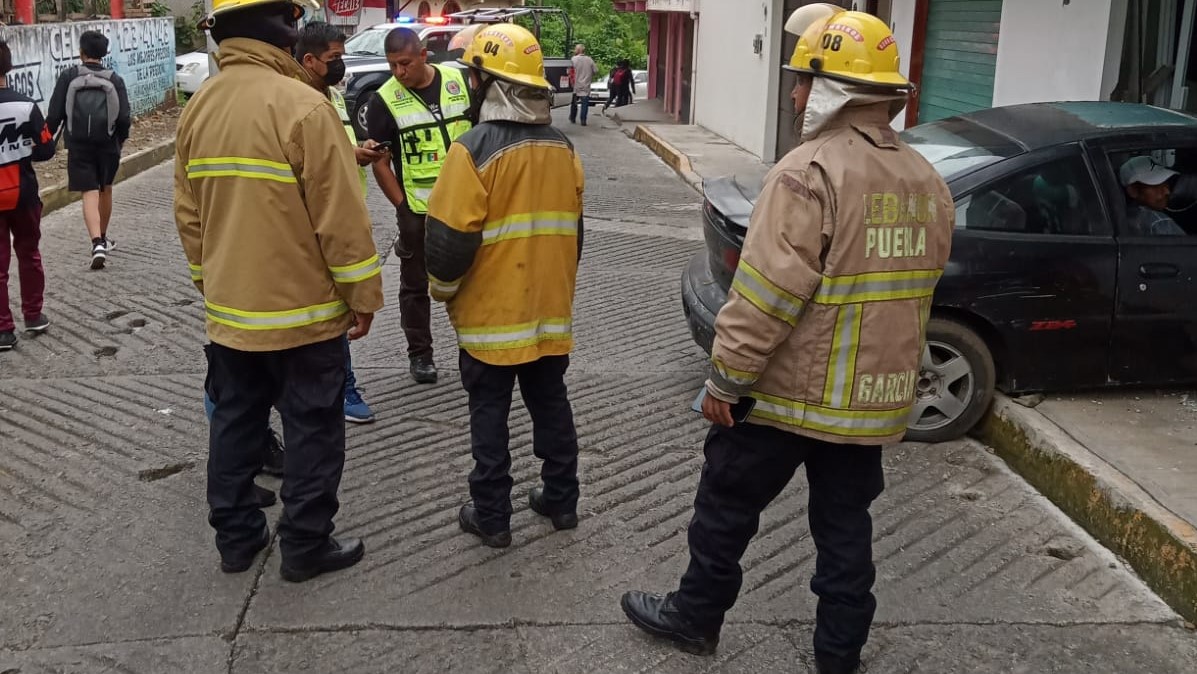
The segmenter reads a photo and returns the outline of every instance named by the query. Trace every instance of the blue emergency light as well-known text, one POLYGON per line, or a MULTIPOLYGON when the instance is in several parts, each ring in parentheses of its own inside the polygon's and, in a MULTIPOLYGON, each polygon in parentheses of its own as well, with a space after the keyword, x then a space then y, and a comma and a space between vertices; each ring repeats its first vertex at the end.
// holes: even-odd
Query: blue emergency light
POLYGON ((398 23, 403 24, 407 24, 414 23, 414 19, 409 16, 397 16, 395 20, 397 24, 398 23))

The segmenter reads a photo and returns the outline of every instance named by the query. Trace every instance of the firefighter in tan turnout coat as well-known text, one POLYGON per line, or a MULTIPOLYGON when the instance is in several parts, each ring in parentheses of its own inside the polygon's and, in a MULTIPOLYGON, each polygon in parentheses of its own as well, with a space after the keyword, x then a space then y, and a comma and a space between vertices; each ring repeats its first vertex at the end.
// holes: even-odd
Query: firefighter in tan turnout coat
POLYGON ((809 486, 809 524, 818 555, 811 586, 818 599, 814 644, 818 672, 857 672, 874 613, 870 504, 883 490, 881 445, 901 440, 913 405, 932 293, 949 254, 955 212, 948 187, 928 162, 901 141, 888 124, 905 104, 909 83, 898 72, 898 48, 886 24, 871 15, 813 4, 795 11, 785 29, 801 36, 789 68, 799 74, 793 97, 802 124, 800 145, 781 160, 768 175, 752 219, 728 301, 719 314, 703 413, 713 424, 705 446, 705 461, 689 531, 690 563, 677 591, 664 596, 631 591, 623 597, 623 610, 637 626, 698 653, 714 653, 725 612, 734 605, 742 580, 739 561, 758 527, 761 512, 786 486, 799 465, 805 465, 809 486), (753 407, 744 421, 733 420, 733 404, 743 401, 753 407))

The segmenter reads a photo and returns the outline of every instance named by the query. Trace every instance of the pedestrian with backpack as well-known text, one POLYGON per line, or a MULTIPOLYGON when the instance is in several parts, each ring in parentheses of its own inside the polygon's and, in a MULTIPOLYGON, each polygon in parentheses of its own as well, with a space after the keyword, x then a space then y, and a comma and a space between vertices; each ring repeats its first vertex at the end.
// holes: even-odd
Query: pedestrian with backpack
POLYGON ((44 161, 52 157, 55 150, 51 135, 36 103, 31 99, 8 87, 7 75, 13 68, 11 50, 6 42, 0 38, 0 352, 12 349, 17 343, 14 320, 9 304, 8 277, 11 255, 15 252, 20 283, 21 306, 26 332, 43 333, 50 323, 42 311, 45 276, 38 247, 42 206, 32 161, 44 161))
POLYGON ((129 136, 131 121, 130 106, 125 84, 121 77, 101 63, 108 53, 109 39, 97 31, 85 31, 79 38, 81 64, 67 69, 60 75, 50 102, 47 121, 51 133, 56 134, 64 127, 65 145, 68 152, 68 188, 75 192, 82 192, 84 220, 91 239, 92 251, 91 269, 96 270, 103 268, 115 244, 107 235, 112 212, 112 188, 119 165, 122 147, 129 136))
POLYGON ((610 74, 608 82, 609 97, 603 108, 604 113, 613 105, 617 108, 630 104, 634 85, 634 74, 627 59, 621 59, 610 74))

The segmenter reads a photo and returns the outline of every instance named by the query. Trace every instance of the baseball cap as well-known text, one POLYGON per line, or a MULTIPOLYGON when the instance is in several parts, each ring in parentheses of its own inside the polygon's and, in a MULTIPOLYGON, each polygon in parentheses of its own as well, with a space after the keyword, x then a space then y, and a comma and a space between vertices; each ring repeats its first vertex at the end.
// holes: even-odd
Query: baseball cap
POLYGON ((1158 164, 1149 156, 1139 156, 1130 159, 1122 165, 1119 171, 1119 178, 1124 187, 1139 183, 1152 186, 1159 185, 1180 174, 1158 164))

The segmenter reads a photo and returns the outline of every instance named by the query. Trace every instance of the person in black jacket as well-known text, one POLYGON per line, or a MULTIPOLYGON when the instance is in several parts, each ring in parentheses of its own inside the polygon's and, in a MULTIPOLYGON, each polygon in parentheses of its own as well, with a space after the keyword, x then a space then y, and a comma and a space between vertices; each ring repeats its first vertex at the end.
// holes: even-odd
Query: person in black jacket
POLYGON ((5 41, 0 40, 0 351, 11 350, 16 343, 14 318, 10 309, 8 289, 8 273, 11 255, 10 248, 17 256, 24 325, 27 331, 39 333, 47 329, 50 323, 42 312, 45 276, 38 247, 42 206, 37 179, 32 162, 49 160, 54 154, 54 143, 40 110, 32 99, 8 88, 7 75, 13 68, 11 50, 5 41))
POLYGON ((109 41, 100 31, 86 31, 80 35, 81 65, 66 69, 59 77, 48 108, 48 123, 51 133, 56 135, 65 124, 66 147, 68 151, 68 186, 71 191, 82 192, 84 220, 92 242, 92 269, 102 269, 115 243, 107 236, 112 210, 112 187, 119 166, 122 147, 129 136, 131 121, 130 105, 124 81, 120 76, 105 67, 101 61, 108 53, 109 41), (108 98, 107 105, 94 106, 86 103, 108 98))

